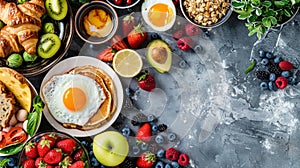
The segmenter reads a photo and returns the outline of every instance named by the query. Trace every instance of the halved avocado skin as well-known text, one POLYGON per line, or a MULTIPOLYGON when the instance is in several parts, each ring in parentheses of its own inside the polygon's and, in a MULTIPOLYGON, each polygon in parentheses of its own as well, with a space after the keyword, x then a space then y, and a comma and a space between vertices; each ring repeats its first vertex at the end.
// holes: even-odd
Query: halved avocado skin
POLYGON ((156 39, 149 43, 146 50, 146 54, 148 61, 158 72, 163 73, 168 72, 170 70, 172 63, 172 52, 169 46, 165 41, 158 39, 156 39), (165 63, 161 64, 154 60, 152 56, 152 52, 154 48, 162 48, 166 50, 167 52, 167 57, 165 63))

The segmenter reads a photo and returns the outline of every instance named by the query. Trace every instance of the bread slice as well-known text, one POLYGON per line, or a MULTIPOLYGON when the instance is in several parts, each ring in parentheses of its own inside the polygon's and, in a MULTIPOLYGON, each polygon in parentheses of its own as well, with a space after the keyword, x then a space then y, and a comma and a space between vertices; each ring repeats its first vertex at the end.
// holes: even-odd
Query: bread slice
MULTIPOLYGON (((95 80, 100 86, 103 90, 106 97, 105 101, 103 102, 98 111, 93 117, 89 119, 88 123, 78 129, 87 130, 94 129, 99 127, 105 123, 108 120, 115 110, 117 105, 116 90, 113 82, 110 76, 109 76, 104 72, 100 69, 96 67, 88 65, 88 66, 77 67, 73 69, 68 73, 73 74, 78 74, 86 76, 91 78, 95 80)), ((65 127, 69 127, 73 128, 77 126, 75 126, 71 124, 64 124, 65 127)))
POLYGON ((1 129, 9 126, 9 122, 16 111, 15 105, 16 103, 14 96, 12 93, 12 92, 7 91, 5 85, 0 81, 0 117, 0 130, 3 130, 1 129))
POLYGON ((4 67, 0 67, 0 81, 2 81, 8 90, 12 92, 16 99, 19 103, 22 108, 23 108, 28 112, 30 112, 32 104, 32 95, 33 97, 31 90, 30 85, 27 81, 25 77, 16 71, 9 68, 4 67))

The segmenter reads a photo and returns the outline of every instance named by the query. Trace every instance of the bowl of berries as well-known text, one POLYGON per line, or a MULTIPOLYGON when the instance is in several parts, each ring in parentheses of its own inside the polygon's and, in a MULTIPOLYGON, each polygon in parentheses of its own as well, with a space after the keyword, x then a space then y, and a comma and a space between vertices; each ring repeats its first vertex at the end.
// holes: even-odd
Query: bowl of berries
POLYGON ((136 5, 141 1, 139 0, 106 0, 108 4, 109 3, 112 6, 119 9, 127 9, 132 7, 136 5))
POLYGON ((90 167, 90 161, 87 150, 85 148, 80 142, 80 141, 73 137, 65 133, 59 132, 54 132, 48 131, 50 132, 44 132, 37 134, 30 139, 24 146, 19 155, 19 160, 18 167, 28 168, 41 167, 57 167, 55 166, 64 167, 90 167))

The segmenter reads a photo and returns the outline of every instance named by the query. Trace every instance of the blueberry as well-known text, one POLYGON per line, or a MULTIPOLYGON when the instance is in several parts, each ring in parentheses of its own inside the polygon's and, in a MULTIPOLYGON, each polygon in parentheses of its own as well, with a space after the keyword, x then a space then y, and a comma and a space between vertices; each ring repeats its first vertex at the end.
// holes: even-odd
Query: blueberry
POLYGON ((107 168, 103 165, 102 164, 100 168, 107 168))
POLYGON ((276 91, 277 89, 277 88, 274 82, 270 81, 268 84, 269 90, 276 91))
POLYGON ((89 148, 92 149, 93 149, 93 143, 90 143, 89 148))
POLYGON ((169 164, 166 164, 164 168, 171 168, 173 167, 169 164))
POLYGON ((149 122, 154 122, 155 120, 155 116, 150 114, 150 115, 147 116, 148 123, 149 122))
POLYGON ((149 145, 146 143, 142 143, 141 145, 141 149, 144 151, 146 151, 147 150, 149 145))
POLYGON ((16 162, 17 161, 13 158, 11 157, 7 158, 10 160, 7 162, 7 166, 11 167, 15 166, 16 162))
POLYGON ((159 39, 160 39, 160 37, 157 33, 153 32, 152 34, 151 32, 151 38, 152 40, 159 39))
POLYGON ((171 164, 173 168, 179 168, 180 167, 178 163, 179 162, 173 161, 172 160, 171 164))
POLYGON ((279 63, 284 60, 280 57, 278 55, 276 58, 275 56, 274 63, 279 63))
POLYGON ((296 83, 296 78, 292 77, 289 77, 288 80, 288 84, 293 85, 297 84, 296 83))
POLYGON ((157 157, 162 158, 164 157, 165 151, 162 149, 161 149, 157 151, 157 157))
POLYGON ((14 168, 18 168, 18 166, 16 165, 14 166, 12 167, 14 168))
POLYGON ((153 126, 152 124, 152 132, 157 132, 158 131, 158 127, 155 123, 153 126))
POLYGON ((274 57, 273 53, 269 52, 267 52, 266 55, 267 58, 270 59, 274 57))
POLYGON ((155 142, 159 144, 162 144, 164 141, 164 137, 161 135, 157 135, 155 138, 155 142))
POLYGON ((263 50, 259 50, 259 56, 260 58, 264 58, 266 56, 266 52, 263 50))
POLYGON ((290 71, 283 71, 281 74, 281 76, 287 78, 291 76, 291 75, 290 71))
POLYGON ((164 163, 162 161, 158 161, 155 166, 155 168, 164 168, 164 163))
POLYGON ((94 154, 93 150, 90 150, 89 152, 89 156, 94 156, 94 154))
POLYGON ((269 77, 270 82, 271 81, 275 81, 276 79, 276 74, 275 73, 271 73, 269 77))
POLYGON ((98 160, 94 157, 92 157, 91 160, 91 165, 94 167, 98 167, 100 164, 98 160))
POLYGON ((140 148, 139 147, 135 145, 135 146, 132 147, 132 150, 134 155, 138 155, 140 152, 140 148))
POLYGON ((175 141, 177 137, 175 133, 171 132, 172 133, 168 133, 167 137, 168 141, 173 142, 175 141))
POLYGON ((261 90, 267 90, 269 87, 267 83, 268 82, 261 82, 260 86, 261 90))
POLYGON ((263 65, 267 65, 269 62, 270 61, 266 58, 264 58, 263 60, 262 58, 261 64, 263 65))
POLYGON ((82 143, 81 144, 86 147, 88 146, 88 142, 84 140, 80 142, 82 143))
POLYGON ((129 136, 131 131, 130 132, 130 128, 126 127, 124 127, 121 132, 122 132, 122 134, 123 136, 128 137, 129 136))

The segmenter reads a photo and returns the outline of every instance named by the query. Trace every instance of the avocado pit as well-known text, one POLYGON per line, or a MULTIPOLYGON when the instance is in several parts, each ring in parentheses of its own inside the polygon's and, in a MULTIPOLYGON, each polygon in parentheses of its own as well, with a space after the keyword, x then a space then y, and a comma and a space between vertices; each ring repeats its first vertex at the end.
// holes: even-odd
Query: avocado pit
POLYGON ((162 47, 156 47, 152 49, 152 51, 151 55, 154 61, 158 62, 156 63, 164 64, 166 62, 167 58, 168 54, 167 56, 167 52, 166 48, 162 47))

